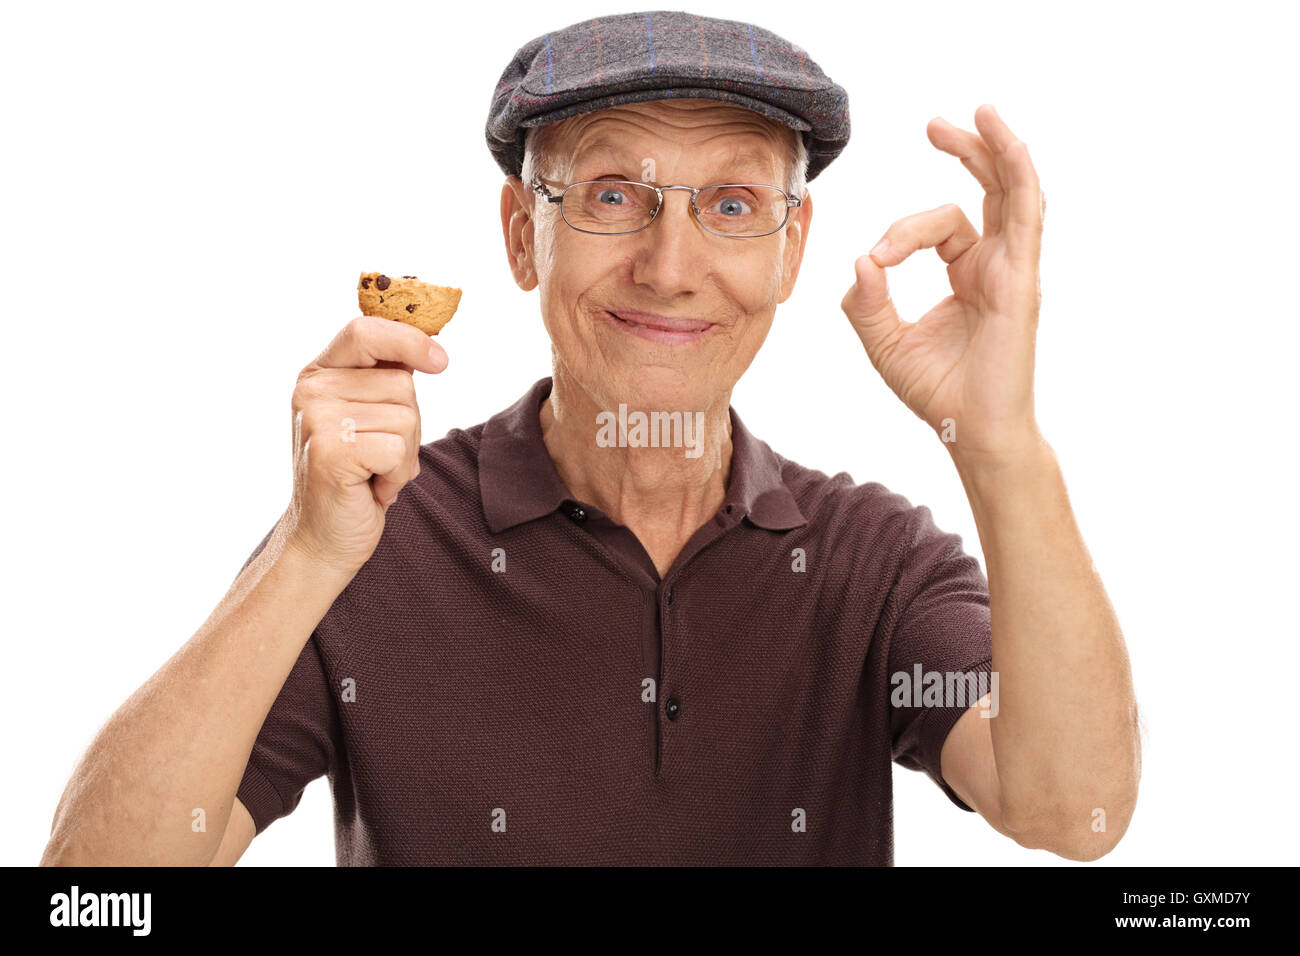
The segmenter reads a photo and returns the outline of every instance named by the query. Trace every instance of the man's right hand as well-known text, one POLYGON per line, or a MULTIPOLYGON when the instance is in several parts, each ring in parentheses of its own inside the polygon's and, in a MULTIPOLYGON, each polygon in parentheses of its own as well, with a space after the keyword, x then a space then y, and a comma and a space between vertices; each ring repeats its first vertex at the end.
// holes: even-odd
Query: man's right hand
POLYGON ((294 477, 292 501, 285 514, 287 541, 313 559, 354 574, 375 550, 382 534, 386 510, 404 485, 418 474, 421 427, 413 380, 414 369, 437 374, 447 367, 448 359, 443 348, 415 327, 383 318, 361 315, 348 323, 314 362, 302 369, 292 396, 294 477))

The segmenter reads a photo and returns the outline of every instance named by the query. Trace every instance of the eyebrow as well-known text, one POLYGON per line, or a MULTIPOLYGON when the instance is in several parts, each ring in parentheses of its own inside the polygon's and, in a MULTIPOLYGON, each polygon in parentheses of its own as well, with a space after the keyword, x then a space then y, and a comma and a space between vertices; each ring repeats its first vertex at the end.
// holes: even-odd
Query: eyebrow
MULTIPOLYGON (((773 176, 772 168, 750 153, 738 147, 721 163, 722 168, 733 171, 727 174, 736 178, 730 181, 746 182, 761 182, 764 178, 773 176)), ((573 160, 574 169, 581 163, 595 161, 596 157, 607 156, 617 160, 628 158, 635 155, 624 146, 605 140, 598 140, 585 148, 573 160)))

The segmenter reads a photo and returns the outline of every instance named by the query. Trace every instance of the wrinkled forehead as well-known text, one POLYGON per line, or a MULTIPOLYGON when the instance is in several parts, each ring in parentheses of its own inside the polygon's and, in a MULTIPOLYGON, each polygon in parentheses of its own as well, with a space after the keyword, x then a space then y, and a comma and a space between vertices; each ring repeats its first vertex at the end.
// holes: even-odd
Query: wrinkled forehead
POLYGON ((766 181, 782 173, 788 129, 752 110, 716 101, 683 99, 630 104, 571 117, 556 130, 556 146, 566 155, 572 171, 600 175, 589 167, 606 163, 616 164, 609 172, 640 170, 647 159, 660 162, 660 153, 676 155, 680 152, 687 160, 708 167, 708 172, 749 177, 743 181, 766 181))

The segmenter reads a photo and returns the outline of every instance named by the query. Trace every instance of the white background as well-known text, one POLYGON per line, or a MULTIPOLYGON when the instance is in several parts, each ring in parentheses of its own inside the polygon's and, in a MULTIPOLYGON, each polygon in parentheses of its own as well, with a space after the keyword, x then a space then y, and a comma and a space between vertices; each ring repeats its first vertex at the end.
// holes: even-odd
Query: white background
MULTIPOLYGON (((425 442, 490 418, 551 369, 536 293, 521 293, 508 272, 497 210, 503 176, 484 145, 485 114, 499 74, 522 43, 577 21, 639 8, 581 3, 6 4, 0 31, 3 120, 4 458, 4 694, 0 696, 7 783, 0 791, 2 864, 38 862, 58 799, 79 756, 107 717, 200 626, 289 499, 290 394, 297 373, 356 312, 357 272, 410 273, 465 289, 459 315, 439 338, 451 357, 442 376, 417 375, 425 442)), ((697 2, 691 12, 755 22, 802 46, 851 96, 852 142, 810 187, 816 209, 799 284, 732 400, 749 427, 779 452, 807 466, 879 482, 925 505, 978 556, 980 543, 960 483, 939 441, 878 379, 839 307, 859 257, 899 218, 955 200, 979 227, 981 190, 960 162, 929 145, 924 126, 935 115, 972 130, 975 107, 990 101, 1029 148, 1047 197, 1036 393, 1041 427, 1060 458, 1078 520, 1125 629, 1143 718, 1144 775, 1138 812, 1118 849, 1094 865, 1284 863, 1296 860, 1294 706, 1297 628, 1294 622, 1297 145, 1292 13, 1286 4, 954 3, 786 4, 697 2)), ((924 775, 896 768, 896 863, 1077 865, 1017 845, 953 806, 924 775)), ((334 864, 331 801, 325 779, 310 784, 299 808, 252 843, 245 864, 334 864)), ((889 272, 896 303, 913 320, 948 293, 942 261, 926 250, 889 272)))

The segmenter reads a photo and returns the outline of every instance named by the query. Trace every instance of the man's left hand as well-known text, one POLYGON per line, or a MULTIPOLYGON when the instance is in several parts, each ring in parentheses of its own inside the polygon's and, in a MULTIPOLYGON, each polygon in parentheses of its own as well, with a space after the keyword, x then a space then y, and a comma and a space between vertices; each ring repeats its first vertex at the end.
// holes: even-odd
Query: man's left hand
POLYGON ((989 460, 1030 450, 1040 441, 1033 406, 1034 347, 1040 303, 1039 260, 1045 201, 1025 144, 1017 139, 990 104, 974 112, 979 136, 935 117, 926 127, 933 146, 959 158, 985 189, 982 236, 954 203, 900 219, 888 227, 881 245, 855 261, 856 281, 840 303, 877 370, 900 399, 942 436, 953 456, 989 460), (885 271, 920 249, 933 247, 947 264, 952 293, 916 322, 902 322, 890 298, 885 271))

